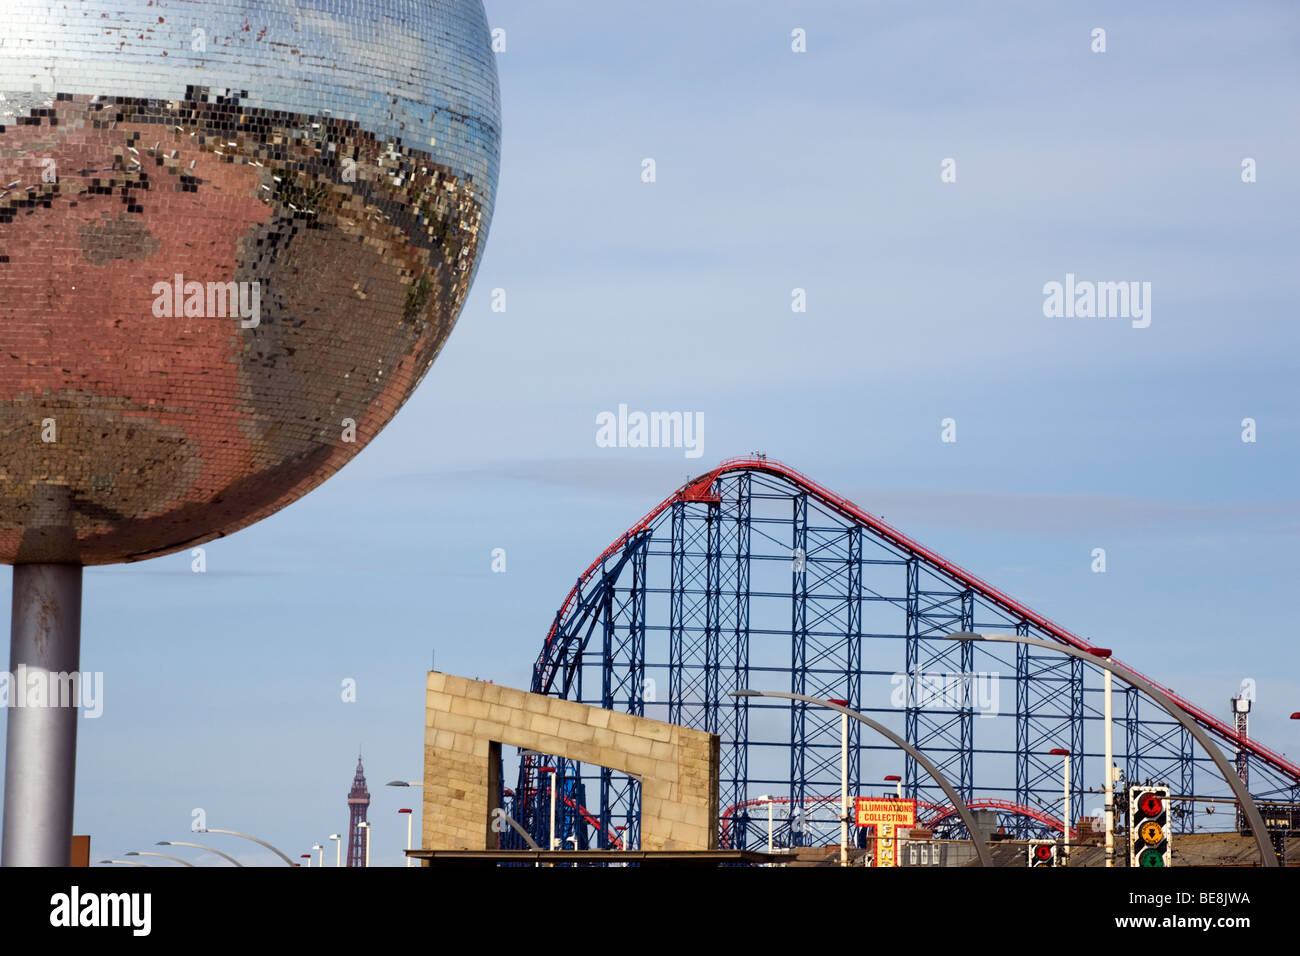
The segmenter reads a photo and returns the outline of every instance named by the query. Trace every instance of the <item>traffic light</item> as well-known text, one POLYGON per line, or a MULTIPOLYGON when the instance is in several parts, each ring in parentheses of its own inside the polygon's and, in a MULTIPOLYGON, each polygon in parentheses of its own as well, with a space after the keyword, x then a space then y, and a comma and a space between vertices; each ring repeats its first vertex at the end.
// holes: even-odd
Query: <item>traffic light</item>
POLYGON ((1054 840, 1030 840, 1027 849, 1027 863, 1029 867, 1053 867, 1058 866, 1057 845, 1054 840))
POLYGON ((1170 790, 1165 784, 1130 787, 1129 793, 1130 849, 1129 866, 1166 867, 1172 865, 1172 855, 1170 821, 1170 790))

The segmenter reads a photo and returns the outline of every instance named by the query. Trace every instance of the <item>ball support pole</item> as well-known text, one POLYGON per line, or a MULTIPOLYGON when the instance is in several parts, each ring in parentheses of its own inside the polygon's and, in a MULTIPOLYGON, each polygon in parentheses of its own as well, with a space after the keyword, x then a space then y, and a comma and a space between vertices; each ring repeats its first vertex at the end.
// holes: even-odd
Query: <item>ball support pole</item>
POLYGON ((11 680, 6 743, 3 828, 0 862, 5 866, 69 866, 70 862, 74 798, 77 721, 79 713, 79 677, 65 684, 70 692, 66 701, 59 700, 59 682, 49 680, 49 674, 72 675, 79 672, 82 566, 70 564, 17 564, 13 569, 10 665, 11 680), (34 679, 45 682, 44 706, 17 706, 27 703, 27 688, 34 679))

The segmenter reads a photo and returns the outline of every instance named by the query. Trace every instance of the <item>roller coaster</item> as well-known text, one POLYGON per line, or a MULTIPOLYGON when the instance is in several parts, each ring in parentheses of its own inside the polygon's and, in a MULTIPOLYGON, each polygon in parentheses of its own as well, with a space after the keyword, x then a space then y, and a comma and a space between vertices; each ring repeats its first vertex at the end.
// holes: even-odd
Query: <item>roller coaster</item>
MULTIPOLYGON (((1050 835, 1078 822, 1061 820, 1062 764, 1050 751, 1066 747, 1074 760, 1071 806, 1081 815, 1100 808, 1102 797, 1084 784, 1102 781, 1101 677, 1081 661, 1022 645, 955 642, 946 638, 954 631, 1013 632, 1093 651, 1094 645, 1056 624, 786 465, 759 455, 729 460, 678 488, 604 550, 579 577, 556 612, 533 670, 532 691, 709 731, 721 736, 719 845, 742 850, 767 844, 770 818, 777 846, 838 843, 841 749, 839 715, 803 702, 729 696, 737 688, 773 689, 840 701, 889 725, 934 762, 967 802, 996 811, 1006 834, 1023 838, 1050 835)), ((640 783, 615 771, 554 758, 541 774, 541 757, 520 756, 516 787, 502 794, 509 812, 541 844, 550 836, 550 786, 557 787, 557 842, 583 849, 639 847, 640 783)), ((1163 780, 1183 797, 1221 796, 1229 790, 1180 724, 1121 680, 1115 688, 1115 757, 1125 781, 1163 780)), ((903 795, 917 800, 922 823, 952 830, 956 822, 941 790, 895 747, 849 722, 849 793, 883 792, 885 775, 899 774, 903 795)), ((1300 767, 1157 683, 1238 761, 1256 798, 1300 800, 1300 767)), ((1174 820, 1177 833, 1198 829, 1196 804, 1188 800, 1174 820)))

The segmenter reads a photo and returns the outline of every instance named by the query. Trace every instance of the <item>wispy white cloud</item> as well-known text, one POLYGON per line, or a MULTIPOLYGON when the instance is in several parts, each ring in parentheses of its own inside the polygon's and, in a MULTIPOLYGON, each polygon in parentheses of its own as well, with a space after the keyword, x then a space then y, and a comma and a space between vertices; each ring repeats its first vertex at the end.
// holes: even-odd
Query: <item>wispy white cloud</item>
MULTIPOLYGON (((1024 494, 958 490, 914 489, 862 486, 834 489, 880 518, 905 530, 908 525, 934 525, 1009 533, 1140 532, 1145 535, 1188 532, 1232 525, 1283 534, 1300 534, 1300 500, 1230 502, 1047 492, 1024 494)), ((634 499, 649 507, 704 470, 690 471, 679 462, 622 458, 562 458, 502 461, 454 469, 392 474, 387 480, 460 484, 486 482, 519 482, 536 486, 565 487, 591 494, 634 499)))

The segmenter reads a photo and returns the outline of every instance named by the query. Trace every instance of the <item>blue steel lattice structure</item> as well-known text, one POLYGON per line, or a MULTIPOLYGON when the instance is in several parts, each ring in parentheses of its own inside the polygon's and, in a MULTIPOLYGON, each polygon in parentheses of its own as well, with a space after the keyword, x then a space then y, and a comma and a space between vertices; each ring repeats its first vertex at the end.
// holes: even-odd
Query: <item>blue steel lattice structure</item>
MULTIPOLYGON (((967 801, 983 802, 1015 836, 1047 836, 1060 830, 1062 761, 1049 751, 1066 746, 1073 756, 1071 828, 1102 799, 1085 802, 1085 784, 1102 778, 1101 681, 1079 661, 1020 645, 980 645, 946 640, 953 631, 1019 633, 1089 649, 1091 645, 795 471, 762 456, 729 461, 681 487, 614 542, 580 578, 557 613, 534 669, 532 691, 712 731, 721 735, 720 845, 739 849, 767 844, 768 802, 773 804, 777 845, 837 844, 840 749, 839 715, 797 702, 731 698, 729 691, 750 686, 839 700, 892 726, 934 761, 967 801)), ((1117 684, 1115 749, 1126 778, 1178 781, 1179 796, 1221 796, 1222 781, 1176 721, 1122 684, 1117 684)), ((577 837, 601 848, 639 847, 638 781, 605 768, 567 764, 562 772, 558 838, 577 837)), ((938 787, 886 742, 866 738, 851 724, 849 793, 884 791, 883 776, 902 771, 904 795, 921 801, 923 819, 943 820, 946 833, 960 834, 938 787)), ((538 758, 523 757, 511 812, 543 844, 549 824, 549 784, 536 773, 538 758)), ((1300 768, 1254 741, 1246 742, 1257 797, 1289 799, 1300 781, 1300 768)), ((1235 749, 1240 744, 1231 726, 1173 695, 1194 718, 1235 749)), ((1187 833, 1197 824, 1191 809, 1174 819, 1175 830, 1187 833)))

